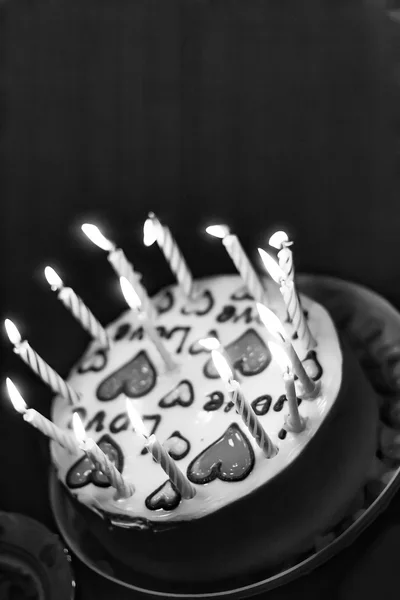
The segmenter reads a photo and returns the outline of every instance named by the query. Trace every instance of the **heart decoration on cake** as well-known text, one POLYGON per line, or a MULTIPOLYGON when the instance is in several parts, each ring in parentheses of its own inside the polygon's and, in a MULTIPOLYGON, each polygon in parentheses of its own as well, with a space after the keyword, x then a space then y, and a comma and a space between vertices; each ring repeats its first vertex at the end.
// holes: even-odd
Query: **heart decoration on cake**
POLYGON ((209 394, 206 397, 211 398, 204 404, 203 409, 208 412, 209 412, 217 410, 223 405, 224 401, 224 395, 221 391, 216 391, 209 394))
POLYGON ((317 358, 316 352, 314 350, 310 350, 307 354, 304 360, 302 361, 308 375, 315 381, 319 380, 322 377, 323 371, 322 367, 317 358))
POLYGON ((171 310, 174 304, 174 298, 173 294, 171 290, 166 290, 161 298, 157 298, 157 300, 155 304, 155 307, 159 315, 163 314, 171 310))
POLYGON ((101 401, 108 401, 113 400, 122 393, 131 398, 139 398, 149 393, 154 387, 157 378, 155 369, 146 351, 142 350, 135 357, 105 379, 98 387, 96 392, 97 398, 101 401))
POLYGON ((214 298, 210 290, 206 289, 196 299, 192 301, 186 306, 181 309, 181 314, 188 316, 189 315, 203 316, 209 313, 213 309, 214 305, 214 298))
MULTIPOLYGON (((209 350, 203 345, 199 342, 203 340, 196 340, 189 348, 188 352, 192 355, 196 355, 202 353, 209 353, 209 350)), ((204 336, 201 338, 212 338, 219 339, 218 332, 214 329, 212 329, 204 336)))
POLYGON ((252 470, 254 465, 254 451, 248 439, 236 423, 232 423, 221 437, 209 446, 192 461, 188 467, 187 472, 188 479, 194 483, 203 485, 218 479, 229 482, 240 481, 246 478, 252 470))
MULTIPOLYGON (((249 376, 258 374, 265 370, 271 361, 271 354, 268 348, 262 339, 254 329, 248 329, 245 333, 225 347, 225 351, 228 356, 233 367, 243 376, 249 376)), ((218 378, 219 376, 211 358, 205 363, 204 372, 205 376, 209 378, 218 378)))
MULTIPOLYGON (((91 483, 99 487, 111 487, 108 478, 101 472, 96 469, 92 461, 85 455, 71 466, 66 476, 66 482, 69 488, 73 489, 83 487, 91 483)), ((99 440, 97 444, 121 473, 123 466, 123 454, 121 449, 109 435, 105 433, 99 440)))
POLYGON ((168 439, 164 442, 163 446, 168 452, 171 457, 175 460, 180 460, 186 457, 190 450, 191 446, 189 440, 182 435, 179 431, 174 431, 168 439))
POLYGON ((170 408, 176 406, 189 407, 193 402, 194 398, 194 394, 193 385, 187 380, 182 380, 177 386, 159 401, 158 405, 162 408, 170 408))
POLYGON ((97 349, 94 353, 90 353, 87 357, 84 357, 80 364, 78 368, 78 373, 83 374, 91 371, 98 372, 104 369, 107 363, 107 350, 103 349, 97 349))
POLYGON ((270 408, 272 400, 271 396, 267 394, 260 396, 254 400, 251 404, 252 407, 257 416, 262 416, 266 414, 267 414, 270 408))
POLYGON ((252 295, 249 292, 246 286, 242 286, 232 294, 231 293, 230 299, 236 301, 253 301, 254 299, 252 295))
POLYGON ((181 500, 181 496, 177 490, 176 490, 169 479, 156 490, 152 494, 146 498, 145 503, 148 509, 153 511, 162 509, 168 511, 174 510, 179 504, 181 500))

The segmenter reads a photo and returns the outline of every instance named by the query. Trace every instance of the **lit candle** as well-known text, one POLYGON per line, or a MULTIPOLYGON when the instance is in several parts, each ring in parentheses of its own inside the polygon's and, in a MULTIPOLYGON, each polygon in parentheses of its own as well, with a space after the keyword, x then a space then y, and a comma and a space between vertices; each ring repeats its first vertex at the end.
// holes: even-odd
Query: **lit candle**
POLYGON ((94 441, 93 439, 87 437, 83 424, 77 412, 73 413, 73 429, 80 448, 84 451, 86 455, 93 463, 97 470, 101 471, 107 478, 111 486, 117 490, 115 499, 129 498, 135 491, 134 486, 124 478, 113 463, 94 441))
POLYGON ((265 431, 251 406, 245 398, 239 383, 233 378, 233 374, 227 361, 219 350, 213 349, 211 353, 215 367, 224 383, 228 392, 232 392, 232 401, 235 405, 236 409, 250 433, 267 458, 272 458, 277 454, 278 450, 265 431))
POLYGON ((96 245, 100 248, 108 252, 108 259, 115 271, 118 277, 125 277, 135 289, 140 299, 146 313, 152 318, 156 317, 156 312, 150 299, 145 289, 140 282, 140 277, 139 273, 135 272, 132 264, 127 259, 122 249, 116 247, 116 245, 105 237, 101 232, 98 227, 92 224, 84 224, 80 227, 87 237, 96 245))
POLYGON ((194 280, 184 257, 171 233, 170 229, 162 224, 153 213, 149 213, 149 217, 144 224, 144 237, 143 241, 146 246, 151 246, 156 240, 159 247, 163 253, 169 265, 179 284, 188 298, 193 297, 194 287, 194 280))
POLYGON ((316 341, 312 335, 303 311, 295 288, 294 281, 287 281, 285 277, 285 273, 271 256, 259 247, 259 252, 263 263, 266 269, 275 282, 280 285, 280 289, 288 314, 289 318, 293 325, 294 330, 296 331, 300 342, 304 348, 306 354, 308 350, 316 346, 316 341))
POLYGON ((294 273, 293 254, 289 247, 294 244, 289 239, 287 235, 284 231, 277 231, 270 237, 269 241, 269 245, 279 250, 278 257, 279 265, 284 272, 286 281, 294 281, 294 273))
POLYGON ((295 387, 292 366, 285 352, 282 347, 273 342, 267 342, 272 355, 282 370, 286 396, 289 408, 289 414, 285 421, 286 425, 286 428, 296 433, 302 432, 306 424, 299 414, 298 402, 295 387))
POLYGON ((177 366, 166 349, 157 331, 142 308, 140 298, 130 283, 125 277, 120 277, 120 283, 123 295, 128 305, 135 313, 145 332, 152 341, 163 360, 168 371, 174 370, 177 366))
POLYGON ((231 233, 228 227, 224 225, 211 226, 206 228, 207 233, 214 236, 222 239, 222 242, 241 276, 249 291, 257 302, 268 304, 267 293, 261 281, 244 251, 237 237, 231 233))
POLYGON ((57 372, 50 367, 33 349, 26 340, 22 340, 20 333, 14 323, 10 320, 6 319, 4 324, 8 336, 11 342, 14 346, 14 350, 22 359, 55 393, 59 394, 68 400, 69 404, 74 405, 80 403, 80 395, 65 381, 59 376, 57 372))
POLYGON ((140 416, 127 398, 126 403, 127 412, 135 432, 143 438, 145 446, 152 455, 155 460, 161 467, 167 475, 171 482, 175 487, 183 498, 190 499, 194 497, 196 493, 195 489, 178 467, 166 450, 157 439, 154 434, 149 436, 145 426, 140 416))
POLYGON ((46 279, 50 285, 52 290, 58 292, 57 297, 81 324, 86 331, 94 338, 98 340, 102 348, 109 349, 110 341, 107 332, 95 317, 79 296, 69 287, 65 287, 63 281, 52 267, 47 266, 44 271, 46 279))
POLYGON ((49 420, 34 409, 28 408, 22 396, 17 388, 10 378, 6 377, 7 390, 11 401, 16 411, 17 411, 23 415, 24 420, 40 431, 46 436, 66 449, 73 454, 77 454, 79 449, 75 439, 69 432, 64 431, 58 427, 49 420))
POLYGON ((298 378, 302 386, 303 391, 299 395, 303 398, 314 398, 319 394, 320 388, 319 382, 314 382, 308 375, 303 365, 294 348, 287 337, 282 324, 277 316, 269 309, 265 306, 257 302, 257 308, 262 322, 267 329, 283 347, 293 368, 294 372, 298 378))

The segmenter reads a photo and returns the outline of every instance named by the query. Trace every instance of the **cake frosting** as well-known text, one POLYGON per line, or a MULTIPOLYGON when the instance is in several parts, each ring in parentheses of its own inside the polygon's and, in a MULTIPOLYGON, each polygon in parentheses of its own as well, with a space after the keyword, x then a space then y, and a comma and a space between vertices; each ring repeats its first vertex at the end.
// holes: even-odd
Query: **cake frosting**
POLYGON ((92 343, 67 380, 81 394, 81 406, 71 407, 59 396, 53 404, 53 421, 62 428, 71 427, 72 410, 78 410, 87 431, 134 486, 136 492, 129 498, 115 500, 115 491, 85 456, 71 454, 52 443, 52 456, 60 480, 76 500, 77 510, 83 510, 95 533, 109 551, 130 566, 167 579, 196 581, 243 574, 262 565, 273 565, 306 548, 316 536, 341 517, 361 485, 375 449, 376 401, 352 355, 340 339, 327 309, 309 298, 301 295, 301 303, 317 345, 307 352, 292 330, 275 283, 265 282, 270 305, 286 328, 309 376, 320 385, 316 399, 302 398, 301 382, 296 382, 301 416, 306 426, 300 434, 285 430, 288 408, 281 369, 271 355, 267 342, 273 339, 259 319, 256 306, 237 275, 199 279, 197 300, 189 303, 177 285, 162 290, 153 300, 158 312, 156 326, 177 367, 168 372, 159 354, 144 334, 135 312, 128 310, 106 328, 112 342, 106 352, 92 343), (210 336, 218 338, 228 355, 245 395, 279 453, 268 460, 255 442, 236 410, 211 360, 210 354, 198 341, 210 336), (193 499, 182 499, 165 474, 143 446, 143 439, 133 430, 126 412, 126 397, 134 404, 150 433, 154 433, 196 489, 193 499), (236 529, 241 538, 241 559, 234 550, 236 529), (258 522, 248 527, 245 516, 255 514, 258 522), (209 536, 213 535, 213 558, 207 550, 209 536))
MULTIPOLYGON (((200 281, 199 300, 190 305, 177 285, 165 291, 153 300, 161 311, 156 324, 177 366, 174 371, 168 372, 156 350, 145 336, 134 312, 129 310, 107 328, 112 344, 110 351, 98 353, 93 345, 72 372, 68 382, 82 395, 82 405, 79 410, 88 434, 104 447, 122 470, 123 474, 135 487, 135 494, 128 499, 114 500, 114 491, 101 474, 87 472, 88 462, 77 464, 77 458, 58 446, 53 446, 53 455, 60 477, 84 504, 107 511, 154 522, 198 518, 252 492, 285 469, 299 454, 316 432, 333 405, 341 383, 342 360, 338 337, 330 317, 322 306, 306 298, 301 299, 318 346, 303 361, 310 376, 321 381, 321 392, 316 399, 301 401, 300 412, 306 423, 305 430, 298 434, 284 431, 284 418, 288 411, 281 369, 271 356, 267 343, 271 337, 259 320, 256 306, 243 287, 238 276, 224 276, 200 281), (218 337, 238 372, 244 396, 251 403, 265 430, 279 450, 276 458, 266 459, 233 406, 231 399, 210 358, 210 354, 201 347, 198 340, 211 336, 218 337), (143 439, 132 430, 126 411, 126 398, 130 398, 150 432, 155 433, 196 487, 196 498, 178 503, 175 490, 166 484, 166 475, 143 448, 143 439), (157 495, 164 495, 164 502, 157 502, 157 495), (170 496, 170 507, 165 496, 170 496)), ((70 425, 72 409, 59 397, 54 406, 53 422, 64 428, 70 425)), ((283 310, 274 295, 275 309, 284 318, 283 310)), ((293 340, 294 348, 304 353, 299 340, 293 340)))

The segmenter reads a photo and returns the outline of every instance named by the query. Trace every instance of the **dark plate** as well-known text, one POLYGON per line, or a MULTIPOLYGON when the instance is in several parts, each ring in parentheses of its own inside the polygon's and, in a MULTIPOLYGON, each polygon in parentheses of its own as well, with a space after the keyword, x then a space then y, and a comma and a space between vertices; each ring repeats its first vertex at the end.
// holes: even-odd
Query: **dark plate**
POLYGON ((1 512, 0 517, 0 598, 30 598, 37 600, 73 600, 75 593, 75 583, 71 567, 71 560, 69 555, 58 535, 53 534, 42 524, 24 515, 1 512))
MULTIPOLYGON (((315 548, 306 556, 302 556, 284 569, 274 573, 257 572, 245 586, 219 589, 217 585, 208 593, 182 592, 158 580, 149 580, 110 557, 90 533, 83 518, 76 514, 68 494, 52 472, 50 479, 50 495, 53 512, 61 533, 71 550, 89 567, 101 575, 130 589, 155 597, 184 598, 214 598, 219 597, 242 598, 261 593, 286 583, 308 573, 332 557, 355 540, 366 527, 384 510, 400 485, 400 437, 390 437, 395 430, 387 426, 387 417, 391 408, 398 403, 400 416, 400 315, 386 300, 364 287, 337 279, 317 276, 299 275, 298 282, 300 290, 319 301, 327 307, 339 329, 345 332, 371 383, 379 393, 381 419, 380 428, 386 432, 390 439, 390 459, 382 455, 381 444, 377 448, 377 454, 368 476, 362 507, 358 506, 357 511, 325 536, 315 540, 315 548)), ((397 429, 400 434, 400 417, 397 429)))

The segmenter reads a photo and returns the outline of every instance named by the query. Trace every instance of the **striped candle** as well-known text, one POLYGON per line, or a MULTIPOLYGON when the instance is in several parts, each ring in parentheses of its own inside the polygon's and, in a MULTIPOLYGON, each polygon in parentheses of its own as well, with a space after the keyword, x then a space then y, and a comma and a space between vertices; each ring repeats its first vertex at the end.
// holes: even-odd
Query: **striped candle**
POLYGON ((294 281, 295 274, 293 260, 293 254, 289 247, 294 243, 288 239, 287 234, 283 231, 278 231, 273 234, 269 240, 269 245, 279 250, 277 255, 278 257, 279 265, 285 274, 286 281, 294 281))
POLYGON ((140 298, 143 309, 150 318, 154 319, 156 315, 155 309, 145 289, 140 282, 140 274, 135 271, 132 264, 128 260, 124 252, 102 234, 97 226, 90 224, 82 224, 82 230, 93 243, 102 249, 108 252, 108 260, 112 266, 118 277, 125 277, 134 288, 140 298))
POLYGON ((248 290, 256 301, 264 304, 268 304, 268 300, 267 293, 260 279, 249 260, 243 249, 237 236, 230 233, 229 228, 224 225, 208 226, 206 230, 209 234, 222 239, 222 242, 235 265, 242 279, 246 285, 248 290))
POLYGON ((102 348, 108 349, 110 345, 110 341, 107 332, 78 295, 70 287, 65 287, 63 282, 54 269, 50 267, 45 267, 45 276, 53 291, 58 292, 57 297, 72 314, 83 327, 93 338, 98 340, 102 348))
POLYGON ((18 330, 13 322, 6 318, 5 326, 9 339, 14 346, 14 350, 29 367, 56 393, 67 399, 70 405, 74 405, 80 403, 80 395, 65 381, 59 376, 57 372, 48 365, 36 352, 29 344, 26 340, 22 340, 18 330))
POLYGON ((263 428, 257 416, 251 406, 247 401, 244 396, 239 383, 235 380, 231 379, 227 388, 232 390, 232 402, 234 402, 236 409, 243 420, 250 433, 267 458, 272 458, 277 454, 278 450, 263 428))
POLYGON ((150 247, 156 240, 159 247, 163 253, 171 269, 179 284, 188 298, 193 297, 194 287, 194 282, 193 277, 185 259, 170 231, 168 227, 161 224, 154 213, 150 213, 144 225, 144 244, 150 247))
POLYGON ((24 420, 40 431, 46 436, 69 451, 69 452, 76 455, 79 451, 78 445, 75 438, 68 432, 64 431, 54 424, 48 419, 32 408, 28 409, 27 405, 15 385, 10 378, 6 378, 6 383, 11 402, 16 410, 23 415, 24 420))

